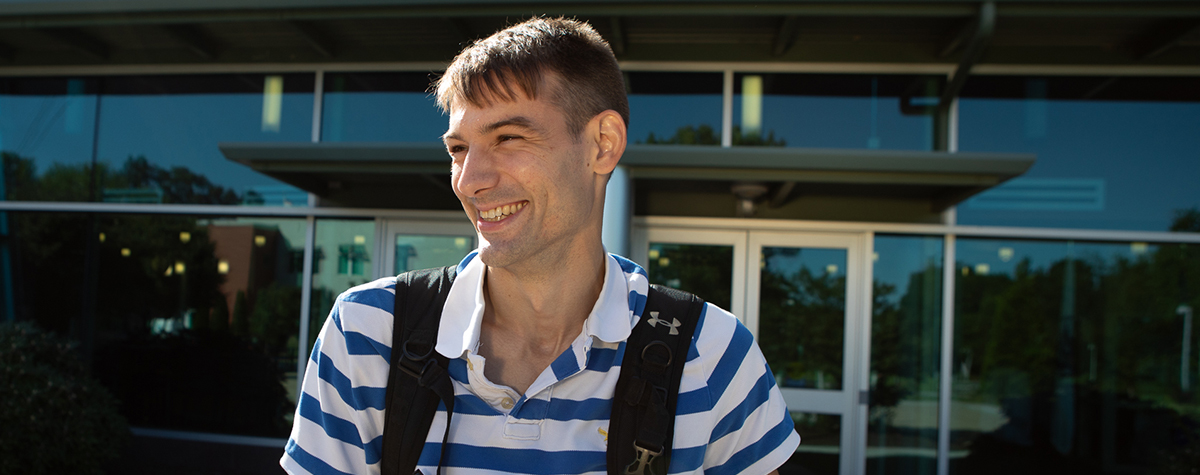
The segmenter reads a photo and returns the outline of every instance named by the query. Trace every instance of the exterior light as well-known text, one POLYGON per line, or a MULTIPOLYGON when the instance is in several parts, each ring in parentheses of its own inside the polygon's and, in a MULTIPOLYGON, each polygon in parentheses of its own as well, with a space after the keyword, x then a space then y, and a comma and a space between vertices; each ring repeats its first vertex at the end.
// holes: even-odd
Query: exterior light
POLYGON ((283 83, 283 76, 274 75, 265 77, 264 85, 261 130, 264 132, 273 132, 278 133, 281 129, 281 118, 283 83))
POLYGON ((990 266, 985 263, 980 263, 975 266, 975 272, 980 275, 987 275, 990 271, 990 266))
POLYGON ((763 86, 763 77, 759 75, 749 75, 742 78, 742 119, 741 124, 743 137, 755 136, 761 133, 763 86))
POLYGON ((191 238, 191 236, 190 232, 184 231, 179 233, 179 239, 181 243, 186 243, 190 242, 191 238))
POLYGON ((265 236, 260 235, 256 235, 254 238, 254 242, 257 247, 261 247, 265 245, 266 244, 266 240, 265 236))
POLYGON ((359 245, 365 244, 365 236, 359 235, 357 235, 353 237, 354 244, 359 245))
POLYGON ((669 258, 665 257, 658 258, 658 262, 661 267, 665 267, 669 266, 670 262, 669 258))
POLYGON ((827 274, 836 274, 838 271, 838 266, 833 264, 829 264, 831 265, 827 265, 825 269, 827 274))
POLYGON ((461 237, 457 237, 459 238, 455 238, 455 247, 459 249, 463 249, 467 247, 467 238, 461 237))
POLYGON ((102 232, 100 234, 99 232, 98 238, 99 242, 104 243, 106 240, 106 234, 102 232))
POLYGON ((177 274, 184 274, 186 270, 186 266, 184 262, 180 261, 177 261, 174 265, 174 272, 177 274))
POLYGON ((1014 250, 1010 247, 1001 247, 998 251, 998 256, 1002 262, 1009 262, 1014 255, 1014 250))
POLYGON ((650 249, 648 253, 648 257, 651 259, 658 259, 660 256, 660 251, 657 249, 650 249))
POLYGON ((1148 249, 1148 244, 1144 242, 1134 242, 1130 244, 1130 250, 1133 254, 1137 255, 1144 254, 1148 249))
POLYGON ((218 272, 221 274, 228 274, 229 270, 229 262, 226 260, 219 260, 217 267, 218 272))
POLYGON ((131 255, 131 249, 129 248, 122 248, 120 252, 122 257, 130 257, 131 255))

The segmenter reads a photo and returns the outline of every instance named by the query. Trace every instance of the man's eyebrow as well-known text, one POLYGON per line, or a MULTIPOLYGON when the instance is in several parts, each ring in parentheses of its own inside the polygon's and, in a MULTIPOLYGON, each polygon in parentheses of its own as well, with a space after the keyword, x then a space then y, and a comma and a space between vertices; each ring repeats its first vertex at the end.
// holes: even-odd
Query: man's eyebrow
POLYGON ((516 116, 481 126, 479 130, 480 135, 487 134, 503 127, 513 126, 535 131, 539 130, 533 125, 533 121, 526 117, 522 116, 516 116))
MULTIPOLYGON (((541 131, 534 124, 532 120, 523 116, 517 116, 508 118, 481 126, 478 130, 479 135, 484 135, 504 127, 512 126, 527 129, 533 131, 541 131)), ((461 140, 461 135, 449 131, 442 136, 443 141, 450 139, 461 140)))

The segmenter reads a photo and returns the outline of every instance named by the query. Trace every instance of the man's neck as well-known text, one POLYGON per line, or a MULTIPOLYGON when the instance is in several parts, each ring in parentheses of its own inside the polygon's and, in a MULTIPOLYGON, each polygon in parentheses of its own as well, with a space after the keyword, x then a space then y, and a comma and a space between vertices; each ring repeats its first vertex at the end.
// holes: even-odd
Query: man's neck
POLYGON ((514 272, 507 269, 488 268, 485 278, 489 314, 495 318, 494 322, 514 331, 545 337, 560 335, 573 339, 594 305, 603 286, 607 257, 600 245, 579 255, 565 256, 554 265, 514 272))
POLYGON ((485 375, 494 383, 509 386, 523 395, 541 373, 578 337, 603 287, 607 258, 601 246, 595 246, 594 252, 562 260, 551 272, 538 274, 514 273, 510 269, 488 268, 484 283, 486 304, 479 342, 479 354, 487 360, 485 375))

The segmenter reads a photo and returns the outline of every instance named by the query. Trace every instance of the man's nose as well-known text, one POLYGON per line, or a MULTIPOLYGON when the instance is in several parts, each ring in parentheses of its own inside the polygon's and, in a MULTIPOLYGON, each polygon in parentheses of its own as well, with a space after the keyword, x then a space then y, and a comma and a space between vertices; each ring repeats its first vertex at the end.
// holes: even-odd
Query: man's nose
POLYGON ((454 185, 457 192, 463 196, 472 197, 495 186, 498 176, 495 165, 494 157, 482 150, 470 149, 455 170, 454 185))

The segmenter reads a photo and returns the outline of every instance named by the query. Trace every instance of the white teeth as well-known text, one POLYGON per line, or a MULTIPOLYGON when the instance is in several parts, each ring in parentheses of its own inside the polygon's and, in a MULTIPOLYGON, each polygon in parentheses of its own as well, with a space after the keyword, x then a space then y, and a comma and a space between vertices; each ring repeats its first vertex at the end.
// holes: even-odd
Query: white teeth
POLYGON ((487 221, 497 221, 520 210, 528 203, 523 202, 515 205, 505 205, 490 210, 480 211, 480 218, 487 221))

